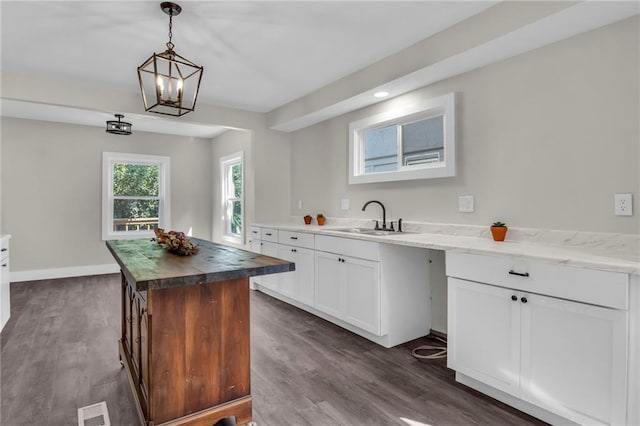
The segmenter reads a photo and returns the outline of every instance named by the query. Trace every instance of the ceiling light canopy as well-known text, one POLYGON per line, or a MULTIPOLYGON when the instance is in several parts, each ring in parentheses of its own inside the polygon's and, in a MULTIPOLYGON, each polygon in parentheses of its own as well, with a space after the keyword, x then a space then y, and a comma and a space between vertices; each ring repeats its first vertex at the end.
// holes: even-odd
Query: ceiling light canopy
POLYGON ((181 116, 194 110, 201 80, 203 68, 176 53, 172 41, 172 17, 180 14, 182 8, 173 2, 162 2, 160 6, 164 13, 169 14, 169 40, 166 44, 167 50, 159 54, 155 53, 138 68, 138 76, 145 109, 147 111, 166 115, 181 116))
POLYGON ((381 98, 387 97, 389 94, 389 92, 385 91, 381 91, 374 93, 374 97, 381 98))
POLYGON ((120 114, 114 114, 118 121, 112 120, 106 121, 106 132, 108 133, 120 135, 132 135, 132 127, 131 123, 121 121, 121 118, 124 118, 124 115, 120 114))

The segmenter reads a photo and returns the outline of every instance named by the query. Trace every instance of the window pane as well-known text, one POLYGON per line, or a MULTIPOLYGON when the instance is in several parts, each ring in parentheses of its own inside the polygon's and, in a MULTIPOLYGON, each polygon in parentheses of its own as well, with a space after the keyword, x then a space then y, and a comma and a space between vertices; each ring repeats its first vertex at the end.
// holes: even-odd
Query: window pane
POLYGON ((233 201, 232 204, 233 213, 232 211, 231 233, 240 235, 242 227, 242 222, 241 201, 233 201))
POLYGON ((240 198, 242 195, 242 168, 240 164, 232 165, 232 176, 233 188, 234 198, 240 198))
POLYGON ((423 164, 444 161, 444 137, 443 116, 438 116, 427 119, 403 125, 402 128, 402 143, 403 165, 408 166, 416 164, 423 164))
POLYGON ((130 200, 114 199, 113 226, 113 231, 127 231, 150 230, 158 227, 159 200, 130 200))
POLYGON ((382 128, 365 130, 364 133, 364 173, 374 173, 388 171, 393 171, 397 170, 397 125, 382 128))
POLYGON ((155 165, 142 165, 136 164, 116 163, 114 165, 113 188, 113 195, 118 196, 158 196, 159 186, 159 166, 155 165))

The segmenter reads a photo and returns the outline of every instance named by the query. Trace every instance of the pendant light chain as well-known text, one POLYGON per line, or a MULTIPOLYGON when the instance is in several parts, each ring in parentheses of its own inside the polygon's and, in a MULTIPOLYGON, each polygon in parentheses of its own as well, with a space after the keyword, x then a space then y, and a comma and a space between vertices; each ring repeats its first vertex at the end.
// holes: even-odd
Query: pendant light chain
POLYGON ((169 15, 170 19, 169 20, 169 30, 168 34, 169 38, 169 41, 166 45, 169 51, 172 52, 175 45, 172 42, 172 22, 173 12, 169 13, 169 15))

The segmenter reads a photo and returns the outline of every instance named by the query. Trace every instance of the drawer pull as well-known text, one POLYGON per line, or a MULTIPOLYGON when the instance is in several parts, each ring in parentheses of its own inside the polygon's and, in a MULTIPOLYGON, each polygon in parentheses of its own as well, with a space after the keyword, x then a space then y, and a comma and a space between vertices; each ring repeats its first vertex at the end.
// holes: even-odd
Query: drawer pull
POLYGON ((527 303, 528 301, 526 297, 522 297, 521 300, 522 303, 527 303))
POLYGON ((299 237, 291 236, 290 239, 295 240, 299 239, 297 238, 299 237))
POLYGON ((297 252, 297 250, 295 249, 291 249, 291 252, 297 252))
POLYGON ((510 270, 508 273, 511 275, 514 275, 524 277, 528 277, 530 276, 528 272, 523 273, 515 272, 514 270, 510 270))
POLYGON ((3 252, 5 252, 9 249, 5 248, 2 248, 0 251, 3 252))
POLYGON ((9 266, 5 263, 6 264, 2 264, 2 267, 6 267, 9 266))
POLYGON ((258 232, 259 231, 254 231, 256 230, 252 231, 252 233, 257 234, 258 232))
POLYGON ((272 236, 272 233, 265 233, 266 236, 272 236))
POLYGON ((517 301, 518 299, 516 295, 512 295, 511 298, 512 301, 517 301))

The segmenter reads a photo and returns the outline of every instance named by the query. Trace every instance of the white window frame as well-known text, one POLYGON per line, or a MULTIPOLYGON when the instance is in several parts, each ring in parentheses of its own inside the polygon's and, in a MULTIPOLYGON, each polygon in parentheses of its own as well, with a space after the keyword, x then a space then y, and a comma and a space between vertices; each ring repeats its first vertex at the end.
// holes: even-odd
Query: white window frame
POLYGON ((447 177, 455 176, 455 155, 456 135, 455 112, 455 93, 450 93, 439 97, 428 99, 353 122, 349 123, 349 184, 358 184, 393 181, 447 177), (444 137, 443 145, 444 153, 444 161, 436 162, 428 162, 406 166, 402 164, 401 139, 401 132, 398 132, 398 169, 393 171, 366 173, 364 169, 364 134, 366 130, 394 125, 401 125, 433 117, 443 115, 444 137))
POLYGON ((103 177, 102 200, 102 240, 149 238, 155 235, 153 230, 137 231, 113 231, 113 209, 114 205, 113 186, 113 172, 115 163, 121 163, 147 165, 155 165, 159 166, 159 191, 158 195, 159 201, 159 228, 170 229, 171 225, 170 204, 170 158, 165 156, 148 155, 124 153, 108 152, 103 152, 103 177))
POLYGON ((224 241, 242 245, 244 242, 245 230, 246 226, 245 221, 245 178, 244 153, 241 151, 220 158, 221 210, 221 234, 224 241), (235 198, 228 193, 228 189, 232 187, 229 181, 231 167, 238 164, 241 166, 242 171, 241 188, 241 198, 235 198), (240 201, 241 211, 241 230, 240 234, 231 234, 231 222, 233 214, 232 206, 235 201, 240 201))

